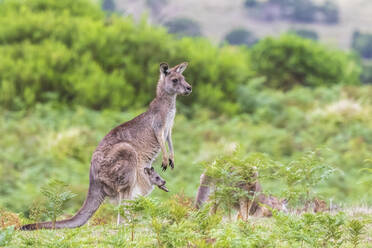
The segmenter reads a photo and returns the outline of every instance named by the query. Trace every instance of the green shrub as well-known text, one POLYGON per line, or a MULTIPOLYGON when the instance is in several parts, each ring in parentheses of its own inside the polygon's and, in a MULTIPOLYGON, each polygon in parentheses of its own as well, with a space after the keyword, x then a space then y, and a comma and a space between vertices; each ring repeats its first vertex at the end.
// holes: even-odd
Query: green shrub
POLYGON ((305 38, 313 40, 318 40, 319 38, 317 32, 313 31, 314 30, 302 29, 295 29, 297 30, 290 31, 290 32, 295 34, 303 38, 305 38))
MULTIPOLYGON (((250 76, 248 52, 242 48, 232 48, 227 46, 219 48, 205 39, 184 38, 180 40, 166 33, 164 29, 151 27, 145 20, 137 24, 131 19, 112 16, 109 20, 104 19, 104 15, 85 1, 74 1, 71 11, 61 11, 61 7, 70 8, 61 3, 57 4, 51 1, 47 11, 42 12, 34 6, 42 0, 29 0, 22 9, 17 1, 1 3, 0 30, 0 103, 8 108, 14 109, 34 106, 35 103, 52 101, 85 106, 96 109, 124 109, 141 107, 148 104, 154 96, 158 73, 158 66, 161 61, 166 61, 172 65, 187 60, 191 65, 185 73, 187 80, 193 85, 194 91, 191 96, 180 98, 184 105, 196 103, 211 107, 211 109, 227 113, 236 113, 239 109, 236 103, 236 89, 240 84, 244 84, 250 76), (90 17, 86 12, 75 10, 73 6, 85 4, 96 11, 90 17), (23 18, 17 18, 21 14, 23 18)), ((47 5, 48 1, 42 1, 47 5)))
POLYGON ((372 82, 372 62, 368 61, 364 62, 363 61, 362 68, 361 81, 365 83, 367 83, 371 84, 372 82))
POLYGON ((315 16, 317 11, 317 7, 316 6, 312 1, 313 0, 295 0, 297 1, 292 1, 292 12, 289 17, 293 20, 298 22, 311 23, 315 21, 315 16))
POLYGON ((258 5, 258 1, 256 0, 245 0, 244 5, 245 7, 249 8, 256 7, 258 5))
POLYGON ((320 12, 323 16, 325 22, 331 24, 338 23, 339 21, 339 9, 337 5, 336 5, 334 1, 326 0, 324 4, 319 7, 319 10, 320 12))
POLYGON ((225 39, 229 44, 234 45, 245 45, 250 46, 254 45, 257 41, 257 39, 254 35, 254 34, 242 28, 238 28, 231 31, 225 36, 225 39))
POLYGON ((251 60, 256 62, 251 65, 256 72, 258 76, 266 76, 268 86, 276 88, 287 89, 291 88, 296 85, 313 86, 323 86, 335 84, 359 84, 360 68, 355 61, 351 59, 349 55, 337 50, 331 50, 322 45, 310 40, 301 38, 293 35, 282 35, 279 39, 271 38, 267 38, 261 41, 252 48, 251 60))
POLYGON ((103 0, 102 5, 102 9, 106 11, 112 12, 115 11, 116 7, 115 2, 114 0, 103 0))
POLYGON ((193 36, 193 37, 197 36, 201 36, 202 33, 199 25, 196 21, 186 18, 176 18, 166 22, 165 25, 167 28, 169 33, 177 34, 179 37, 186 36, 193 36))
POLYGON ((358 31, 356 31, 353 33, 352 42, 352 47, 356 52, 360 54, 361 57, 369 59, 372 58, 372 34, 366 33, 362 33, 358 31))
POLYGON ((47 185, 46 185, 41 188, 41 192, 46 199, 47 199, 45 209, 46 210, 45 214, 51 219, 53 228, 55 228, 55 224, 57 219, 63 212, 63 207, 66 202, 77 195, 68 190, 65 189, 68 185, 63 182, 59 180, 54 179, 49 181, 47 185))

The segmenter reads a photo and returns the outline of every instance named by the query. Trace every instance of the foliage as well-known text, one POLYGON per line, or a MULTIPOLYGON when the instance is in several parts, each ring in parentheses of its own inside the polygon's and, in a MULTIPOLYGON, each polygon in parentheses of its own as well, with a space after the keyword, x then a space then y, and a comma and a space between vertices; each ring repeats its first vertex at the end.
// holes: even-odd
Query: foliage
POLYGON ((147 6, 151 8, 151 9, 155 14, 161 10, 161 8, 165 6, 168 2, 168 0, 146 0, 146 2, 147 6))
POLYGON ((106 11, 112 12, 115 11, 116 7, 115 2, 114 0, 103 0, 102 5, 102 9, 106 11))
POLYGON ((363 62, 362 67, 362 71, 361 80, 362 82, 371 84, 372 82, 372 62, 370 61, 365 61, 367 62, 363 62))
POLYGON ((361 57, 371 59, 372 57, 372 34, 366 33, 362 33, 358 31, 355 31, 353 34, 352 43, 352 47, 356 52, 360 54, 361 57))
POLYGON ((329 24, 339 23, 339 9, 335 2, 330 0, 326 0, 324 4, 321 6, 319 8, 320 13, 323 14, 324 21, 329 24))
MULTIPOLYGON (((318 164, 331 165, 336 171, 327 180, 315 186, 312 192, 327 198, 333 198, 334 203, 344 202, 357 204, 361 200, 371 204, 371 200, 368 195, 372 194, 370 183, 372 177, 371 173, 361 173, 360 169, 370 167, 364 160, 371 159, 372 139, 371 100, 372 86, 336 86, 329 88, 322 87, 313 89, 302 87, 295 88, 286 92, 265 88, 263 79, 255 79, 246 86, 239 88, 239 105, 243 106, 245 114, 232 117, 219 116, 207 109, 196 109, 194 119, 188 119, 180 110, 176 118, 173 132, 176 166, 181 169, 160 175, 166 180, 171 192, 167 193, 155 189, 153 194, 163 199, 182 191, 189 197, 195 197, 202 168, 196 166, 204 161, 213 161, 237 144, 241 144, 244 156, 256 153, 266 154, 270 160, 283 165, 283 169, 293 161, 297 161, 309 151, 320 151, 325 162, 318 164)), ((58 178, 71 185, 71 190, 78 195, 67 204, 68 213, 73 214, 80 208, 85 198, 88 187, 88 176, 91 155, 99 142, 109 130, 141 113, 143 110, 129 112, 109 111, 94 111, 83 107, 69 108, 54 103, 46 105, 36 105, 34 109, 15 111, 0 109, 0 149, 4 152, 0 153, 0 205, 16 212, 22 212, 28 217, 30 204, 41 201, 39 189, 45 182, 45 178, 58 178)), ((263 183, 264 189, 277 195, 286 191, 285 182, 267 177, 263 183)), ((154 167, 159 168, 159 161, 154 161, 154 167)))
POLYGON ((47 200, 45 208, 46 212, 44 213, 52 220, 53 228, 55 227, 55 223, 57 219, 57 217, 61 215, 63 212, 63 205, 69 200, 76 196, 75 194, 68 190, 66 190, 67 184, 66 184, 62 181, 55 179, 53 179, 49 181, 47 185, 46 185, 41 188, 41 192, 43 195, 47 200))
POLYGON ((14 233, 14 227, 12 226, 10 226, 4 229, 0 229, 0 246, 3 247, 7 246, 11 241, 13 237, 14 233))
POLYGON ((276 172, 276 177, 281 178, 285 183, 288 188, 288 192, 286 193, 286 197, 290 200, 298 200, 299 198, 304 202, 308 202, 313 198, 313 194, 312 190, 322 182, 329 178, 329 176, 335 171, 332 167, 324 164, 324 160, 319 152, 309 152, 302 157, 297 160, 292 161, 286 165, 278 165, 278 169, 276 172))
POLYGON ((193 37, 197 36, 201 36, 202 33, 199 24, 193 20, 186 18, 176 18, 166 22, 165 25, 167 28, 169 33, 177 34, 179 37, 186 36, 193 36, 193 37))
POLYGON ((352 244, 354 248, 358 247, 362 240, 361 236, 364 234, 366 226, 362 221, 356 219, 352 219, 354 220, 349 221, 348 225, 349 235, 349 240, 351 244, 352 244))
POLYGON ((316 32, 316 31, 305 29, 297 29, 292 31, 290 31, 297 35, 303 38, 305 38, 313 40, 318 40, 318 38, 319 38, 317 33, 316 32))
POLYGON ((300 22, 310 23, 315 21, 315 17, 317 10, 316 6, 315 5, 312 1, 313 0, 298 0, 289 2, 293 3, 289 6, 292 7, 292 11, 288 16, 290 19, 295 21, 300 22))
POLYGON ((349 59, 348 55, 335 50, 330 50, 316 42, 309 40, 305 40, 293 35, 282 35, 279 39, 267 38, 263 40, 253 47, 252 52, 252 61, 257 61, 250 66, 256 71, 259 76, 266 76, 268 86, 276 88, 288 89, 297 85, 314 86, 325 86, 339 83, 344 84, 357 84, 359 81, 360 69, 356 63, 349 59))
POLYGON ((339 9, 336 3, 331 0, 327 0, 321 4, 319 4, 313 0, 272 0, 266 1, 250 0, 246 0, 243 5, 247 8, 256 8, 260 9, 264 13, 265 13, 264 9, 266 8, 270 9, 270 7, 278 7, 280 12, 279 15, 274 13, 274 19, 278 18, 295 22, 311 23, 318 22, 322 22, 330 24, 339 23, 339 9))
POLYGON ((258 154, 251 154, 243 157, 239 152, 239 148, 231 154, 225 155, 212 162, 205 165, 207 175, 212 178, 215 183, 215 188, 210 197, 211 201, 218 206, 220 206, 228 211, 231 218, 231 214, 230 212, 238 202, 241 197, 251 198, 254 197, 255 192, 248 192, 243 188, 239 187, 243 181, 248 184, 252 184, 265 177, 264 170, 270 169, 271 165, 265 155, 257 153, 258 154), (259 179, 256 175, 259 175, 259 179))
MULTIPOLYGON (((272 39, 273 43, 280 44, 283 55, 269 63, 279 63, 285 57, 288 66, 298 62, 299 66, 290 74, 294 66, 284 67, 275 65, 266 72, 267 57, 257 60, 259 47, 266 49, 268 41, 260 42, 252 52, 252 59, 248 48, 225 45, 219 48, 206 39, 185 37, 181 39, 169 34, 163 28, 150 26, 145 19, 137 23, 133 19, 114 16, 107 17, 98 7, 87 0, 65 1, 29 0, 24 3, 19 0, 1 2, 0 17, 0 104, 9 109, 18 110, 31 107, 40 102, 56 102, 68 105, 80 105, 99 110, 103 109, 126 110, 147 105, 154 98, 159 63, 166 60, 171 66, 186 60, 191 64, 185 72, 186 79, 193 85, 193 93, 188 97, 179 98, 183 106, 193 105, 189 112, 201 105, 219 113, 235 114, 240 112, 240 106, 236 103, 238 87, 246 84, 256 74, 267 76, 281 75, 280 82, 275 83, 273 87, 284 88, 282 84, 287 85, 287 80, 302 83, 309 86, 342 83, 354 84, 358 77, 358 68, 351 59, 341 51, 329 51, 318 44, 312 44, 297 38, 296 42, 288 38, 272 39), (287 52, 292 52, 292 47, 296 51, 288 62, 287 52), (254 65, 262 60, 258 67, 254 65), (309 76, 315 71, 315 77, 309 76), (256 62, 251 66, 251 59, 256 62)), ((271 51, 272 47, 268 47, 267 53, 271 51)))
POLYGON ((244 45, 251 46, 257 43, 257 38, 252 33, 248 31, 243 28, 238 28, 231 31, 227 34, 226 33, 225 39, 229 44, 234 45, 244 45))
POLYGON ((258 1, 256 0, 245 0, 244 3, 245 7, 249 8, 256 7, 258 5, 258 1))

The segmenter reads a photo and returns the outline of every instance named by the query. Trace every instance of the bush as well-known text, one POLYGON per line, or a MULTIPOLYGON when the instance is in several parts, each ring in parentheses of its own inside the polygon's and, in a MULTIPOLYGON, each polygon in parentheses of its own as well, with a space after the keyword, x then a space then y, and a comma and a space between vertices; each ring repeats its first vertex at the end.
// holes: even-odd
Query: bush
POLYGON ((150 27, 145 20, 137 24, 129 18, 110 17, 109 22, 100 11, 84 0, 72 1, 70 5, 39 0, 30 0, 22 9, 19 1, 6 1, 0 5, 0 33, 0 103, 8 108, 14 109, 33 106, 38 102, 52 101, 83 105, 96 109, 124 109, 141 107, 148 104, 154 96, 158 73, 158 66, 161 61, 166 61, 172 65, 187 60, 191 65, 185 73, 187 80, 195 87, 192 95, 181 99, 184 104, 197 103, 205 105, 219 111, 234 113, 238 110, 235 100, 235 91, 237 86, 246 82, 251 74, 247 51, 241 48, 217 47, 204 39, 177 38, 166 33, 165 29, 150 27), (85 3, 87 9, 93 9, 90 15, 82 10, 85 3), (40 1, 48 11, 41 11, 40 1), (21 13, 22 18, 18 18, 21 13))
POLYGON ((146 3, 149 8, 151 8, 151 10, 155 13, 161 10, 161 8, 165 6, 168 2, 168 0, 146 0, 146 3))
POLYGON ((257 39, 254 35, 254 34, 242 28, 238 28, 231 31, 225 36, 225 39, 229 44, 234 45, 245 45, 250 46, 254 45, 257 41, 257 39))
POLYGON ((329 0, 327 0, 319 9, 320 12, 323 16, 325 22, 331 24, 338 23, 339 21, 339 10, 337 5, 333 2, 329 0))
MULTIPOLYGON (((144 20, 136 24, 132 19, 111 16, 108 20, 100 9, 86 0, 56 2, 44 0, 27 0, 23 6, 23 1, 2 1, 0 9, 0 93, 0 104, 11 109, 29 108, 40 102, 54 102, 85 106, 96 109, 109 109, 124 110, 142 107, 148 104, 154 96, 160 61, 166 61, 172 65, 185 61, 191 62, 185 73, 186 79, 193 85, 194 91, 189 97, 180 97, 181 106, 193 104, 197 108, 202 105, 214 111, 232 114, 241 111, 237 98, 237 91, 240 85, 245 85, 254 75, 250 64, 251 58, 248 49, 241 47, 223 46, 219 48, 206 39, 185 37, 181 39, 167 33, 163 28, 151 26, 144 20)), ((300 84, 313 86, 334 83, 355 83, 357 68, 352 60, 341 52, 329 51, 318 44, 310 43, 299 38, 283 38, 281 39, 267 39, 253 48, 254 68, 259 76, 268 76, 269 85, 281 88, 290 87, 295 84, 300 84), (272 56, 270 49, 276 46, 274 59, 264 56, 272 56), (292 52, 291 61, 287 60, 288 54, 292 52), (267 46, 271 47, 266 51, 267 46)), ((250 43, 254 40, 245 33, 246 42, 250 43)), ((190 109, 184 111, 194 112, 190 109)))
POLYGON ((106 11, 111 12, 115 11, 116 6, 115 5, 115 1, 113 0, 103 0, 102 5, 102 9, 106 11))
POLYGON ((365 83, 370 83, 371 85, 372 81, 372 62, 364 62, 362 66, 363 70, 361 77, 361 81, 365 83))
POLYGON ((313 40, 318 40, 319 37, 318 36, 317 32, 313 31, 314 30, 301 29, 298 29, 290 31, 290 33, 293 33, 303 38, 305 38, 313 40))
POLYGON ((279 9, 279 13, 275 14, 278 17, 287 20, 295 22, 313 23, 318 21, 327 23, 331 24, 339 22, 339 8, 333 1, 327 0, 323 4, 319 5, 313 0, 274 0, 264 1, 258 2, 253 0, 251 1, 247 0, 245 3, 245 6, 250 8, 258 6, 269 9, 274 7, 275 9, 279 9))
POLYGON ((356 51, 364 58, 371 59, 372 57, 372 34, 366 33, 365 34, 358 31, 356 31, 353 33, 352 44, 352 48, 356 51))
POLYGON ((292 2, 292 12, 290 15, 291 20, 299 22, 311 23, 315 21, 315 17, 317 10, 317 9, 314 3, 310 0, 297 0, 292 2))
POLYGON ((166 22, 165 25, 167 28, 169 33, 177 34, 179 37, 186 36, 190 36, 194 37, 197 36, 201 36, 201 30, 199 24, 193 20, 186 18, 177 18, 166 22))
POLYGON ((296 85, 313 86, 323 86, 341 83, 342 84, 359 84, 360 68, 355 61, 351 59, 349 55, 337 50, 331 50, 322 45, 310 40, 306 40, 294 35, 282 35, 279 39, 267 38, 261 41, 252 48, 251 59, 256 63, 252 63, 252 67, 256 72, 258 76, 266 76, 268 86, 276 88, 288 89, 296 85))
POLYGON ((258 1, 256 0, 245 0, 244 5, 245 7, 249 8, 256 7, 258 5, 258 1))

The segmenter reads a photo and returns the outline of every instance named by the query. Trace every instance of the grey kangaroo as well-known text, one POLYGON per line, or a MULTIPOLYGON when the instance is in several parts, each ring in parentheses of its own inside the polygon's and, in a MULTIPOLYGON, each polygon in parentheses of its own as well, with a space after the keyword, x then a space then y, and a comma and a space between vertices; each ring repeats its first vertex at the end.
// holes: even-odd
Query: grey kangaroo
MULTIPOLYGON (((88 193, 85 201, 82 207, 72 218, 55 222, 55 228, 74 228, 84 225, 100 206, 105 197, 131 199, 139 195, 146 196, 154 189, 149 177, 145 173, 144 168, 150 168, 160 150, 162 151, 162 169, 166 171, 168 164, 173 170, 174 166, 174 153, 172 141, 172 128, 176 110, 176 99, 177 95, 189 95, 193 89, 186 81, 182 74, 188 64, 185 62, 170 68, 167 63, 160 63, 160 75, 157 86, 155 99, 150 104, 148 110, 133 119, 118 126, 110 131, 101 141, 98 145, 92 156, 90 170, 90 181, 88 193), (167 152, 166 143, 168 143, 169 153, 167 152)), ((51 222, 38 223, 22 226, 20 230, 49 229, 53 228, 51 222)))

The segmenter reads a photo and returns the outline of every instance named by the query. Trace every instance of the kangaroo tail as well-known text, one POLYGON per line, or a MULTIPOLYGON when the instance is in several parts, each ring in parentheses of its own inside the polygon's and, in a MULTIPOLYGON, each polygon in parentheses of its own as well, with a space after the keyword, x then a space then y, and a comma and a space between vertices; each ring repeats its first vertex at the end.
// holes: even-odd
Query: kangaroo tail
MULTIPOLYGON (((74 228, 79 227, 85 224, 96 211, 102 203, 106 195, 103 190, 101 184, 97 182, 91 181, 88 192, 87 197, 83 205, 79 211, 72 217, 68 219, 55 222, 55 229, 68 228, 74 228)), ((20 228, 22 230, 26 230, 49 229, 53 229, 53 222, 40 222, 42 223, 37 223, 25 225, 20 228)))

